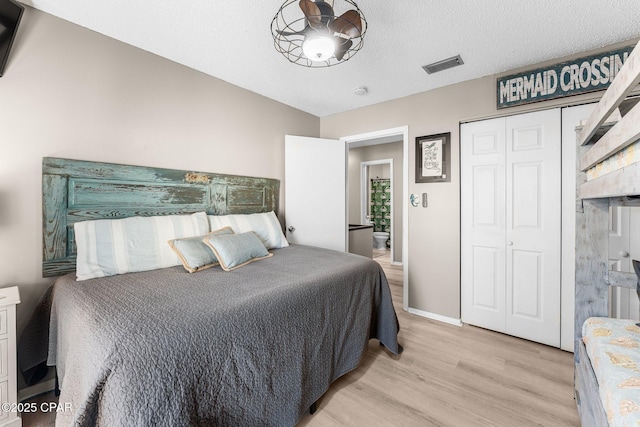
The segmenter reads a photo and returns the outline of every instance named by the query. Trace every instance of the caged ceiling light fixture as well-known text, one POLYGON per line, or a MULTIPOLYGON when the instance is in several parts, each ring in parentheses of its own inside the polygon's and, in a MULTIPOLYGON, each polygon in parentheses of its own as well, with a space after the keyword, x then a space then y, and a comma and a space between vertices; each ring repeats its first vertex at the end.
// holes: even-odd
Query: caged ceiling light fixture
POLYGON ((299 0, 287 0, 280 8, 271 23, 271 30, 276 50, 291 62, 308 67, 328 67, 347 61, 362 48, 367 25, 364 15, 353 0, 299 0))

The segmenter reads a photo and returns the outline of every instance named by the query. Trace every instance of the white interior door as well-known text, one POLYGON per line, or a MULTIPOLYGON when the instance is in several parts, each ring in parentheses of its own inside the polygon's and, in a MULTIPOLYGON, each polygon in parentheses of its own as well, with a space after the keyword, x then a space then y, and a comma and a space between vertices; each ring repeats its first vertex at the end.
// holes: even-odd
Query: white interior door
POLYGON ((560 343, 561 259, 561 122, 559 109, 555 109, 508 117, 506 121, 506 168, 507 172, 506 199, 507 210, 506 217, 507 228, 506 273, 506 322, 508 334, 558 347, 560 343))
POLYGON ((285 211, 287 239, 292 243, 316 246, 345 252, 347 248, 346 181, 347 152, 345 142, 338 140, 323 139, 286 135, 285 140, 285 211))
POLYGON ((557 109, 465 124, 461 125, 461 191, 462 321, 468 323, 554 346, 560 346, 561 210, 561 144, 560 111, 557 109))
POLYGON ((506 332, 505 303, 505 163, 505 118, 500 118, 464 124, 461 127, 461 246, 461 276, 462 288, 461 313, 463 322, 502 332, 506 332))

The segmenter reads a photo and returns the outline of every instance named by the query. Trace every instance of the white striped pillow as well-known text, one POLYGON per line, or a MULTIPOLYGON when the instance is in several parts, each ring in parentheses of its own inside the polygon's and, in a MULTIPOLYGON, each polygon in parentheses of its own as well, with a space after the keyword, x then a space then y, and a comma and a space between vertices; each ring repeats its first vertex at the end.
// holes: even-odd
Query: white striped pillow
POLYGON ((131 272, 146 271, 169 267, 181 264, 181 260, 167 243, 171 239, 198 236, 208 233, 209 229, 206 213, 201 212, 188 215, 181 215, 142 217, 132 217, 123 219, 83 221, 74 224, 75 239, 77 250, 76 271, 77 281, 131 272))
POLYGON ((267 213, 245 214, 235 214, 218 216, 208 215, 210 229, 215 230, 230 226, 236 234, 245 233, 251 231, 257 235, 267 249, 283 248, 289 246, 280 224, 274 212, 272 211, 267 213))

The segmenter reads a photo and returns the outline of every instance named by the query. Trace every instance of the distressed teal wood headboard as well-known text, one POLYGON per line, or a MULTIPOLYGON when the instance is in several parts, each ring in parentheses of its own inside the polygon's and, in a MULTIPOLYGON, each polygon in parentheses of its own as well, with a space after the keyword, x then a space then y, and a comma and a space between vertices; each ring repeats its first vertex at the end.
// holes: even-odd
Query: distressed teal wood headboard
POLYGON ((111 219, 138 216, 185 214, 204 211, 213 215, 241 213, 278 212, 280 180, 271 179, 105 163, 45 157, 42 164, 43 218, 43 277, 57 276, 75 270, 76 251, 74 241, 73 224, 80 221, 100 219, 111 219))

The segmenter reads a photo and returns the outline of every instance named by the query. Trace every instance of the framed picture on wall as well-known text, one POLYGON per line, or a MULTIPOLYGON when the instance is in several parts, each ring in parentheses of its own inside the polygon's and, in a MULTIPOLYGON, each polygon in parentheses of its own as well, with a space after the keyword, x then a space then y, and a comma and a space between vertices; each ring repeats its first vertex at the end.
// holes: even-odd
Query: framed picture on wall
POLYGON ((450 146, 451 134, 449 132, 439 134, 417 137, 416 140, 416 172, 415 183, 447 182, 451 182, 450 159, 451 148, 450 146))

